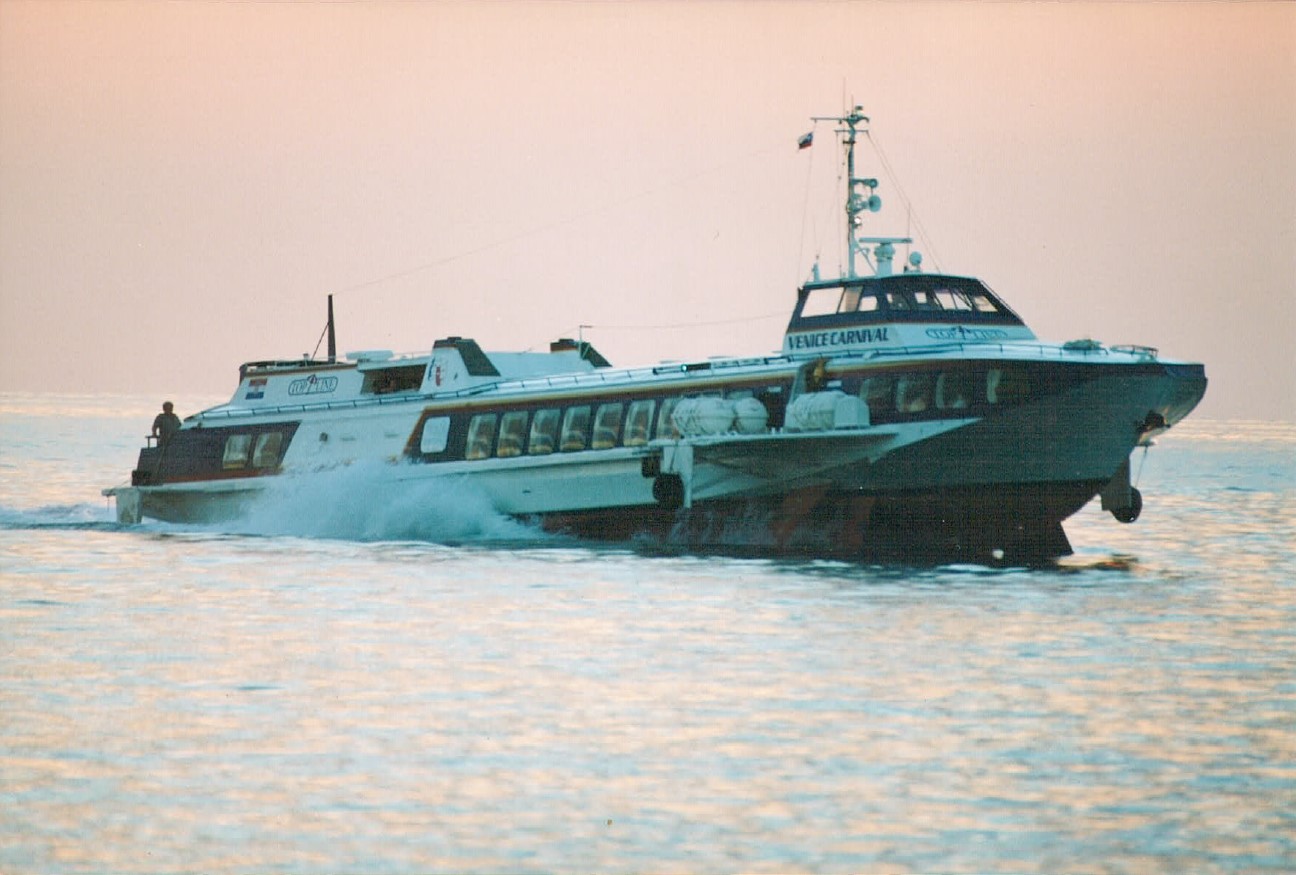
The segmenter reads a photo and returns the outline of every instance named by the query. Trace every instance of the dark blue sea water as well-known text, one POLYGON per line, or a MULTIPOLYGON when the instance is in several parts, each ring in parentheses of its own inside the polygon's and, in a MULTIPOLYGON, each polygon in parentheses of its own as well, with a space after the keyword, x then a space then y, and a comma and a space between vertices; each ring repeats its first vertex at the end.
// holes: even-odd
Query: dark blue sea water
POLYGON ((850 871, 1282 872, 1296 870, 1296 425, 1190 420, 1133 463, 1146 504, 1140 521, 1124 527, 1091 505, 1066 526, 1078 554, 1047 569, 920 568, 645 554, 555 541, 451 496, 423 495, 420 515, 352 482, 230 527, 118 526, 99 490, 126 478, 157 399, 0 396, 0 872, 850 871))

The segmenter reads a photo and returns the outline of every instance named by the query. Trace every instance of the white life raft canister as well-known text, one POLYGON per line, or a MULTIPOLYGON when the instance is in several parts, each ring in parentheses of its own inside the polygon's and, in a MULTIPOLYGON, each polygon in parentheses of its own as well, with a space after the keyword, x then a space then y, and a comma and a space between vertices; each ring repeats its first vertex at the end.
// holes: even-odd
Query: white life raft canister
POLYGON ((734 402, 734 427, 739 433, 748 435, 764 433, 767 429, 768 419, 768 412, 764 404, 752 397, 745 397, 734 402))
POLYGON ((861 399, 838 390, 801 394, 789 404, 786 416, 786 428, 790 431, 818 431, 834 429, 867 427, 870 423, 868 407, 861 399))
POLYGON ((734 410, 732 402, 719 397, 709 396, 683 399, 675 407, 671 414, 672 421, 681 434, 686 437, 723 434, 731 430, 734 419, 734 410))

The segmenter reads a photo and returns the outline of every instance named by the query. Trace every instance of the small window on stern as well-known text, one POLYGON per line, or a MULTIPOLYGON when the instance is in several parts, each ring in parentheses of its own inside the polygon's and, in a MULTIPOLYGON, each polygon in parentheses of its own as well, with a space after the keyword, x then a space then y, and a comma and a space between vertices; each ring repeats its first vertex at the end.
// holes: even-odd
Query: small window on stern
POLYGON ((227 470, 243 468, 247 464, 252 442, 250 434, 233 434, 227 438, 224 448, 222 460, 222 467, 227 470))
POLYGON ((420 439, 420 452, 425 455, 441 453, 447 449, 450 421, 450 417, 435 417, 428 419, 424 422, 420 439))
POLYGON ((260 469, 278 466, 283 437, 281 432, 276 431, 264 433, 258 436, 252 456, 252 467, 260 469))

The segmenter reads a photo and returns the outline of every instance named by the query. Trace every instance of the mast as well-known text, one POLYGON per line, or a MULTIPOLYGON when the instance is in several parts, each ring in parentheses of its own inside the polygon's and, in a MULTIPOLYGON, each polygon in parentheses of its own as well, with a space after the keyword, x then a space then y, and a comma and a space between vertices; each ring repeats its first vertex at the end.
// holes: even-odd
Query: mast
POLYGON ((856 177, 855 172, 855 148, 860 130, 867 132, 868 117, 863 114, 862 107, 857 105, 846 116, 812 117, 813 121, 830 121, 841 125, 836 132, 843 140, 846 150, 847 187, 845 207, 846 217, 847 270, 845 278, 857 278, 856 259, 857 251, 868 261, 868 244, 877 244, 872 253, 876 259, 875 275, 890 275, 895 243, 912 243, 912 238, 878 237, 861 237, 857 235, 863 221, 860 213, 880 211, 881 199, 875 192, 878 186, 878 179, 869 177, 856 177))
POLYGON ((874 187, 877 182, 857 179, 855 175, 855 164, 854 157, 857 134, 856 124, 868 122, 868 118, 862 115, 860 106, 856 106, 850 115, 841 120, 848 126, 849 133, 846 138, 847 156, 847 179, 848 183, 846 204, 847 224, 848 277, 856 277, 855 258, 857 246, 854 240, 855 229, 863 223, 858 214, 864 209, 862 196, 856 192, 856 183, 871 182, 874 187))

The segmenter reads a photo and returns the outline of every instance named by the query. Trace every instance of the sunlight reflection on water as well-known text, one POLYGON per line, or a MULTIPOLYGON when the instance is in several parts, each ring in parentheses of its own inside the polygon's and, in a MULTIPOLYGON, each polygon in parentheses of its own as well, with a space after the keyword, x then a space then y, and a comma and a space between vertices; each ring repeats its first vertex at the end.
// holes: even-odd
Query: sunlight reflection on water
MULTIPOLYGON (((1293 429, 1247 443, 1250 426, 1209 424, 1164 442, 1144 467, 1145 518, 1124 528, 1091 506, 1067 526, 1079 553, 1052 569, 862 567, 845 563, 644 556, 629 550, 529 543, 494 545, 249 536, 168 526, 118 527, 94 500, 95 479, 31 494, 6 485, 0 529, 0 870, 49 872, 510 870, 885 871, 1273 871, 1296 868, 1296 695, 1292 654, 1296 652, 1296 483, 1290 468, 1293 429)), ((81 471, 121 467, 100 451, 81 471)), ((30 460, 55 469, 63 450, 30 460)))

